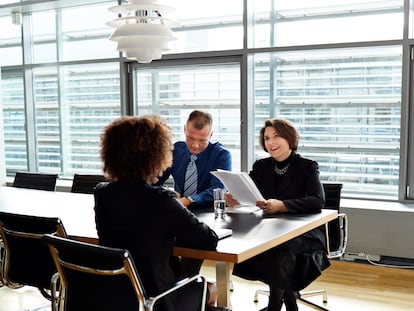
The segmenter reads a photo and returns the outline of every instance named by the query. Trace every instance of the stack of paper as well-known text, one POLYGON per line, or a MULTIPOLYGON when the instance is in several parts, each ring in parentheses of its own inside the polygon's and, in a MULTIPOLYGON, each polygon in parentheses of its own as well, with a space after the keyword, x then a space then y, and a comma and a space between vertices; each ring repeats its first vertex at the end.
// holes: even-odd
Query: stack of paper
POLYGON ((222 170, 218 170, 209 172, 219 179, 236 200, 240 202, 240 206, 232 208, 227 208, 225 212, 245 212, 249 213, 254 212, 260 210, 256 205, 256 201, 263 201, 265 200, 253 181, 250 177, 247 172, 237 172, 222 170))

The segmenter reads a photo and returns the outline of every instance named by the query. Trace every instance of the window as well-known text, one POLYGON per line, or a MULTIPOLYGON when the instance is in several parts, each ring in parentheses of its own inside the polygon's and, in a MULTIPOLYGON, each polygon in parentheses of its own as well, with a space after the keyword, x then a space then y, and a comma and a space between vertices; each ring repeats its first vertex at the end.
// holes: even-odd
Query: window
POLYGON ((136 115, 157 113, 163 116, 174 131, 176 140, 184 140, 184 125, 191 111, 195 109, 207 110, 213 115, 213 133, 212 140, 218 141, 231 151, 233 160, 233 170, 240 170, 240 67, 239 63, 218 63, 207 65, 203 64, 197 65, 189 65, 153 67, 138 68, 134 71, 136 94, 134 102, 136 115))
POLYGON ((307 1, 275 0, 273 1, 252 1, 252 7, 253 28, 251 33, 253 38, 250 42, 251 47, 286 46, 300 46, 314 44, 321 44, 351 42, 402 39, 403 31, 403 0, 384 1, 370 0, 357 0, 307 1))
POLYGON ((39 171, 51 171, 65 175, 90 172, 101 173, 101 162, 99 156, 99 141, 102 130, 113 118, 120 115, 119 98, 119 72, 117 63, 99 64, 63 66, 60 75, 64 78, 58 81, 58 76, 56 68, 41 68, 34 70, 35 137, 37 149, 37 163, 39 171))
POLYGON ((28 169, 27 154, 27 149, 26 130, 25 126, 26 122, 24 99, 24 88, 23 73, 19 70, 9 70, 7 71, 2 69, 1 76, 1 100, 3 108, 3 127, 5 151, 6 168, 8 172, 15 172, 20 170, 24 171, 28 169))
POLYGON ((117 57, 116 44, 108 39, 113 29, 105 25, 106 22, 116 18, 112 13, 108 11, 108 7, 116 5, 115 1, 112 3, 107 3, 103 5, 77 7, 63 10, 61 14, 61 21, 62 33, 61 35, 63 40, 61 48, 62 52, 62 60, 69 61, 73 60, 94 59, 100 59, 113 57, 117 57))
POLYGON ((177 39, 163 58, 150 64, 128 63, 120 60, 114 43, 107 39, 112 29, 104 24, 116 17, 107 9, 117 4, 98 0, 52 3, 34 0, 27 6, 19 2, 16 6, 25 6, 21 26, 13 25, 9 16, 10 4, 0 6, 0 33, 1 103, 3 111, 7 174, 12 175, 17 170, 33 170, 58 172, 61 177, 69 177, 75 172, 95 173, 100 171, 99 136, 104 126, 120 114, 161 114, 174 129, 176 140, 183 139, 183 126, 190 111, 194 109, 206 109, 212 112, 214 119, 213 139, 221 142, 233 153, 233 169, 249 171, 255 159, 267 156, 258 145, 259 129, 266 118, 287 117, 297 125, 301 134, 299 152, 319 162, 322 181, 343 182, 343 195, 347 197, 399 200, 413 199, 414 172, 413 141, 414 98, 413 69, 410 49, 414 46, 412 8, 410 1, 344 0, 321 1, 285 0, 236 0, 203 2, 188 0, 174 0, 175 11, 170 17, 180 23, 174 29, 177 39))
MULTIPOLYGON (((259 54, 254 56, 254 80, 256 134, 263 124, 263 120, 270 117, 281 117, 289 119, 297 125, 300 133, 299 152, 319 162, 322 181, 346 183, 343 192, 356 197, 397 197, 399 175, 401 100, 401 83, 402 69, 401 46, 371 49, 362 48, 259 54)), ((265 156, 259 145, 257 137, 254 158, 265 156)))
POLYGON ((224 1, 220 0, 201 1, 187 0, 175 0, 174 3, 167 1, 163 3, 176 6, 176 11, 171 17, 178 21, 179 25, 173 29, 176 35, 177 39, 172 45, 171 53, 197 52, 239 49, 243 48, 243 0, 228 0, 224 1))
POLYGON ((103 5, 35 12, 27 15, 23 21, 27 35, 30 39, 26 49, 25 57, 26 65, 17 66, 22 49, 19 26, 9 25, 10 33, 1 33, 0 55, 14 55, 1 59, 2 92, 1 97, 3 111, 6 167, 8 175, 13 176, 16 171, 23 170, 58 173, 63 178, 71 176, 75 173, 102 173, 99 151, 100 135, 104 127, 112 120, 121 115, 120 92, 120 68, 117 60, 97 62, 97 58, 119 55, 107 39, 110 29, 103 22, 105 16, 109 16, 107 4, 103 5))
POLYGON ((0 17, 0 29, 3 29, 0 33, 0 67, 8 65, 18 65, 22 64, 22 49, 21 26, 12 24, 9 16, 5 17, 0 17))

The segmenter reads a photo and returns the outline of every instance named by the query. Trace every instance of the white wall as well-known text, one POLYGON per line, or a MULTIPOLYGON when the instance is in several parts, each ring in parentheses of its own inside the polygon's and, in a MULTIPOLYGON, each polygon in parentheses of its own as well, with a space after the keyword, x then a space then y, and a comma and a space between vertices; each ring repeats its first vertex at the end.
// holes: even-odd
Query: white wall
POLYGON ((395 202, 367 201, 358 200, 341 200, 341 212, 347 213, 348 219, 348 243, 346 253, 362 254, 363 257, 367 254, 377 256, 387 256, 403 258, 414 259, 414 249, 413 245, 414 229, 414 204, 406 204, 395 202))
MULTIPOLYGON (((4 124, 3 119, 3 114, 1 98, 1 82, 0 84, 0 185, 4 185, 6 181, 5 157, 4 141, 3 124, 4 124)), ((1 70, 0 72, 0 82, 1 80, 1 70)))

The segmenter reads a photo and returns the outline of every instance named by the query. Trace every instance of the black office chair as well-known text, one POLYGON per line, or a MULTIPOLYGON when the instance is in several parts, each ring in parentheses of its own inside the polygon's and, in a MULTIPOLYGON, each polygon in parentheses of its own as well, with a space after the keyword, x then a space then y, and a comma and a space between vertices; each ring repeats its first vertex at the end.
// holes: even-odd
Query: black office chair
POLYGON ((56 293, 56 285, 52 286, 52 294, 59 311, 97 310, 104 311, 123 310, 152 311, 158 302, 166 303, 166 299, 185 286, 199 281, 199 298, 196 302, 197 306, 194 306, 194 310, 205 310, 207 284, 205 278, 198 275, 191 278, 184 279, 168 290, 154 297, 148 297, 139 276, 128 250, 122 249, 105 247, 58 237, 48 234, 42 238, 48 244, 56 265, 58 272, 53 279, 53 285, 60 279, 60 293, 56 293))
POLYGON ((64 237, 66 233, 63 225, 59 218, 52 218, 22 215, 0 212, 0 236, 3 242, 3 248, 1 249, 0 268, 0 274, 2 283, 6 286, 13 289, 25 286, 32 286, 38 288, 44 297, 51 300, 50 292, 51 290, 51 278, 57 271, 48 247, 43 243, 42 238, 44 234, 55 234, 64 237))
MULTIPOLYGON (((325 224, 325 228, 327 245, 327 257, 330 259, 339 258, 344 254, 347 244, 347 235, 348 229, 347 216, 343 213, 339 213, 341 193, 343 184, 339 183, 323 183, 323 185, 325 196, 325 206, 324 208, 338 211, 338 218, 325 224)), ((297 301, 317 310, 330 311, 324 307, 316 304, 306 299, 306 297, 311 297, 321 295, 323 296, 323 304, 327 303, 327 291, 322 289, 321 290, 305 291, 300 291, 296 293, 296 297, 297 301)), ((254 301, 257 302, 259 293, 260 294, 269 296, 269 290, 257 290, 254 297, 254 301)))
POLYGON ((94 190, 94 189, 98 183, 102 182, 107 181, 105 177, 102 175, 92 175, 74 174, 73 181, 71 189, 71 192, 76 193, 80 193, 93 194, 94 190))
POLYGON ((14 179, 13 186, 19 188, 26 188, 33 189, 51 191, 55 191, 57 178, 59 175, 55 174, 33 173, 27 172, 17 172, 14 179))

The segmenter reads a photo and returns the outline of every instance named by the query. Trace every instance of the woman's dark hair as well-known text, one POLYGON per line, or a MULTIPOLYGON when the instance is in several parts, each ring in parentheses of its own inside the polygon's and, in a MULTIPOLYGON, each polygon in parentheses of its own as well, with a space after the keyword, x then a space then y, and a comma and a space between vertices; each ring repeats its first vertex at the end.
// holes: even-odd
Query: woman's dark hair
POLYGON ((172 131, 160 116, 156 115, 149 115, 140 117, 126 116, 120 117, 109 124, 105 129, 101 136, 101 146, 100 155, 103 162, 103 170, 109 181, 122 181, 126 182, 143 181, 150 183, 154 183, 164 170, 171 166, 172 162, 172 152, 173 148, 172 139, 172 131))
POLYGON ((266 120, 264 126, 260 130, 260 143, 265 152, 269 151, 265 148, 264 134, 266 127, 273 127, 278 135, 287 140, 290 148, 294 151, 296 151, 298 147, 299 139, 299 134, 297 129, 293 123, 286 119, 279 118, 270 119, 266 120))

